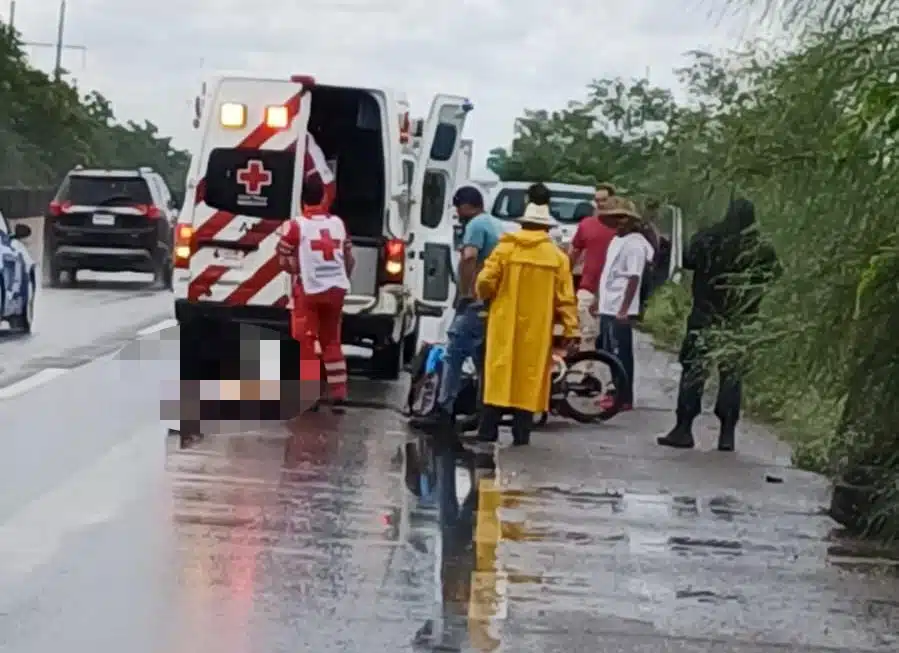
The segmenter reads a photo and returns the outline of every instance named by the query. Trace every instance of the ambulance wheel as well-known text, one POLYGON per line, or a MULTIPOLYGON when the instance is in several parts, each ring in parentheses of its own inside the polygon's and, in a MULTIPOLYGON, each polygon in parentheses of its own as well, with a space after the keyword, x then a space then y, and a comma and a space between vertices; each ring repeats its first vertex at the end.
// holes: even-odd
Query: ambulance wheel
POLYGON ((399 378, 403 366, 404 342, 393 343, 375 350, 371 359, 371 364, 370 377, 374 379, 387 380, 395 380, 399 378))

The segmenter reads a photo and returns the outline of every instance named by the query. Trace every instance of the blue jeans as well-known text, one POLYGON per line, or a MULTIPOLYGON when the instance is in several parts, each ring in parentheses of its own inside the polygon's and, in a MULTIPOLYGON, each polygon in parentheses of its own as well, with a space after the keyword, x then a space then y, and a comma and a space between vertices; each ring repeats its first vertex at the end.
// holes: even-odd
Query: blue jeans
POLYGON ((449 413, 454 413, 454 405, 461 388, 462 368, 467 358, 472 357, 479 373, 479 378, 483 378, 483 347, 485 335, 485 319, 479 315, 485 310, 483 304, 475 302, 458 312, 454 318, 447 332, 447 345, 443 363, 441 384, 438 398, 438 402, 443 410, 449 413))
POLYGON ((624 404, 633 404, 634 394, 634 379, 635 367, 633 345, 633 329, 630 322, 620 322, 615 316, 607 315, 600 315, 600 334, 597 340, 597 349, 601 349, 616 356, 621 362, 627 377, 625 387, 617 389, 624 404))

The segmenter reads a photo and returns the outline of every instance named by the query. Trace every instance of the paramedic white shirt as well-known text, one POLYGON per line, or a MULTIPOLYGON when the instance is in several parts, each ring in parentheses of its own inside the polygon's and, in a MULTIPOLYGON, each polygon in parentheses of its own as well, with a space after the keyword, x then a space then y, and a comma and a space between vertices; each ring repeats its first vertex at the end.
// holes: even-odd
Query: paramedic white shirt
MULTIPOLYGON (((604 268, 601 275, 598 291, 600 315, 617 316, 623 303, 629 278, 635 276, 641 277, 648 261, 652 259, 654 252, 646 238, 638 233, 631 233, 624 236, 616 236, 610 243, 604 268)), ((640 297, 639 284, 628 310, 628 315, 634 316, 639 313, 640 297)))

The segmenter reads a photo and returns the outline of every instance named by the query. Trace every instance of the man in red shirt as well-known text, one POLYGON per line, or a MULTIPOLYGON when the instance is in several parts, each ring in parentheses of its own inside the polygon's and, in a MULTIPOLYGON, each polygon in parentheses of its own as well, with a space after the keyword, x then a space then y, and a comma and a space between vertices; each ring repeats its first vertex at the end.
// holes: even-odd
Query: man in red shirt
MULTIPOLYGON (((599 334, 599 318, 592 312, 609 245, 616 234, 617 226, 608 217, 598 217, 595 213, 580 222, 571 243, 569 257, 573 265, 580 260, 584 262, 577 289, 578 311, 581 336, 580 351, 594 350, 596 341, 599 334)), ((594 199, 597 209, 602 208, 614 192, 614 188, 607 184, 602 184, 597 187, 594 199)))
POLYGON ((287 222, 277 248, 281 267, 293 275, 293 306, 291 314, 291 334, 300 343, 301 367, 301 379, 320 378, 320 365, 324 366, 330 404, 337 407, 347 399, 347 368, 341 345, 341 326, 344 298, 350 287, 350 278, 354 264, 349 236, 342 219, 330 213, 325 186, 320 179, 307 176, 302 189, 302 217, 287 222))

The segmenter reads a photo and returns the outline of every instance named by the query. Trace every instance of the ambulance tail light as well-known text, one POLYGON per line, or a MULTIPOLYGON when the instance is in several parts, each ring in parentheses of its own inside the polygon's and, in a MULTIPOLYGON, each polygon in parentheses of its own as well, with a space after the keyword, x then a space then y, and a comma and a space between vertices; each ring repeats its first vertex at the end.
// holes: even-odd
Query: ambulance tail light
POLYGON ((185 269, 189 268, 191 258, 195 250, 194 232, 192 226, 188 224, 178 224, 176 227, 174 249, 174 268, 185 269))
POLYGON ((403 284, 405 268, 405 241, 398 239, 387 240, 384 247, 383 264, 381 272, 381 285, 394 284, 403 284))

